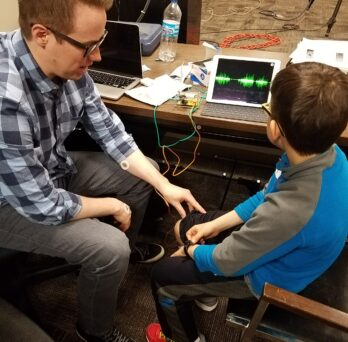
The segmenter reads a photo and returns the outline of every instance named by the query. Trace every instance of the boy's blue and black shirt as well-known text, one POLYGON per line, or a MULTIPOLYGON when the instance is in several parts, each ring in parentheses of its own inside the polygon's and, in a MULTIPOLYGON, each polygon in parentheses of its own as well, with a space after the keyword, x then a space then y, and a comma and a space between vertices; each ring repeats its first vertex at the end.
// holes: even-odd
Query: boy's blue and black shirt
POLYGON ((317 278, 334 262, 343 249, 348 233, 348 163, 345 155, 338 146, 334 145, 328 151, 300 164, 291 166, 285 153, 281 158, 277 165, 274 173, 265 188, 235 208, 237 213, 245 223, 240 230, 232 232, 223 242, 217 245, 202 245, 195 249, 194 256, 196 264, 200 271, 210 271, 217 275, 232 276, 245 275, 247 281, 255 294, 261 295, 265 281, 297 293, 317 278))

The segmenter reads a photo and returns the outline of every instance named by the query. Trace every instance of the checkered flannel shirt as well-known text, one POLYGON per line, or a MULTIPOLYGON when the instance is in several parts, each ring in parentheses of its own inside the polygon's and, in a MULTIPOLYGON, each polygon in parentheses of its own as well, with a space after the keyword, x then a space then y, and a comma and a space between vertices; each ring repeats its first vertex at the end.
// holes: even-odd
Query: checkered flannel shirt
POLYGON ((79 196, 54 185, 57 179, 76 172, 74 165, 65 148, 64 141, 75 128, 78 122, 81 122, 85 130, 115 162, 121 162, 138 148, 131 136, 125 132, 124 126, 117 115, 105 107, 91 79, 87 74, 77 81, 47 78, 39 67, 29 50, 19 30, 0 35, 0 207, 8 204, 29 220, 47 225, 57 225, 68 221, 82 208, 79 196))

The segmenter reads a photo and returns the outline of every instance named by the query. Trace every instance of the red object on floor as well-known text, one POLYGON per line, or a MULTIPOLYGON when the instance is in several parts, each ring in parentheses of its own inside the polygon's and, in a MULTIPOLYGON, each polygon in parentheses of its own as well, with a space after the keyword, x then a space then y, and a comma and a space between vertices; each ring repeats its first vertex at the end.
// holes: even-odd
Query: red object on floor
POLYGON ((159 323, 151 323, 146 329, 146 338, 148 342, 166 342, 166 340, 165 336, 162 332, 161 327, 159 323))

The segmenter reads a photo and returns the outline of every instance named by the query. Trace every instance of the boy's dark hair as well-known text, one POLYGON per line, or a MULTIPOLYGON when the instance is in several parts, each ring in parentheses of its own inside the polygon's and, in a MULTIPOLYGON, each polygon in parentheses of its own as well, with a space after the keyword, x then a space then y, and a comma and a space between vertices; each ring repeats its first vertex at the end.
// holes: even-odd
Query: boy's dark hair
POLYGON ((271 86, 272 98, 271 102, 272 114, 273 119, 277 121, 281 127, 288 142, 299 154, 306 155, 324 152, 335 142, 347 126, 348 118, 348 76, 338 69, 327 65, 313 62, 304 62, 306 63, 291 64, 277 74, 271 86))
POLYGON ((18 0, 19 10, 19 25, 25 38, 31 39, 31 25, 38 23, 52 28, 63 33, 68 34, 72 31, 75 17, 79 13, 75 13, 75 5, 79 2, 91 6, 102 8, 106 10, 110 9, 113 3, 113 0, 18 0))

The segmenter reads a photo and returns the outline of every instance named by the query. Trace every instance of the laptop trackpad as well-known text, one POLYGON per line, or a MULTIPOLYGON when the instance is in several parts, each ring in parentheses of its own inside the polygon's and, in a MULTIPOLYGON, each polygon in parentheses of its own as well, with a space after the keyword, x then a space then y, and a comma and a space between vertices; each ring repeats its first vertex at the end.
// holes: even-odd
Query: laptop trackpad
POLYGON ((124 94, 125 90, 123 89, 118 88, 105 85, 101 84, 96 84, 96 86, 99 92, 102 97, 111 99, 116 100, 117 100, 124 94))

